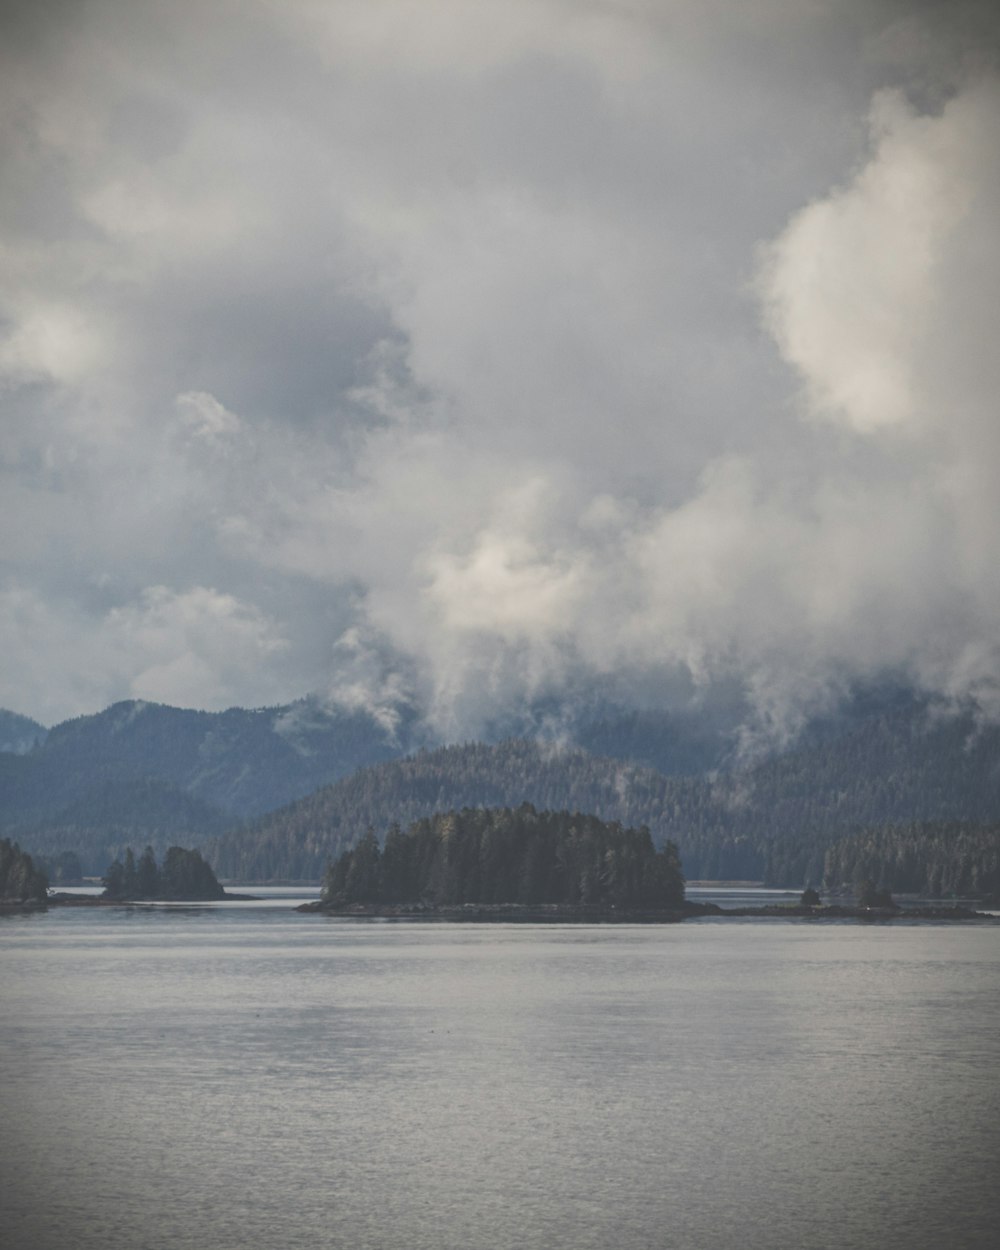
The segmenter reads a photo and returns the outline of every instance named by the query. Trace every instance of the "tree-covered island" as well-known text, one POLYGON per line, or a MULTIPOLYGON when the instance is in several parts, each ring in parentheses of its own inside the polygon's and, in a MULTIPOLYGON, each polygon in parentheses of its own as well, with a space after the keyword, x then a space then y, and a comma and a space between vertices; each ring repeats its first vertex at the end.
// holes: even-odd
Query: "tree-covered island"
POLYGON ((205 862, 199 851, 173 846, 167 850, 162 865, 158 865, 152 847, 147 846, 137 860, 132 849, 128 848, 123 859, 116 859, 109 867, 103 880, 104 890, 102 898, 108 901, 209 901, 225 898, 226 893, 209 864, 205 862))
POLYGON ((405 832, 393 825, 381 847, 372 829, 327 868, 318 910, 403 914, 423 910, 476 909, 549 908, 557 914, 648 913, 683 915, 684 881, 676 848, 670 841, 658 852, 647 828, 627 828, 579 813, 538 811, 528 803, 516 808, 468 808, 417 820, 405 832))
POLYGON ((31 856, 22 850, 17 843, 4 838, 0 840, 0 908, 8 910, 21 910, 45 905, 48 881, 45 873, 36 866, 31 856))
MULTIPOLYGON (((903 914, 887 893, 874 890, 859 896, 855 905, 823 902, 817 890, 807 889, 796 904, 762 905, 732 908, 687 901, 681 864, 675 844, 669 840, 657 851, 647 827, 631 828, 590 815, 560 811, 538 811, 527 802, 516 808, 465 808, 418 819, 404 832, 397 824, 390 827, 381 846, 373 828, 327 866, 320 901, 301 905, 297 910, 348 916, 382 916, 468 920, 574 920, 675 921, 698 916, 734 917, 884 920, 903 914)), ((936 920, 988 919, 963 907, 907 907, 906 916, 936 920)))

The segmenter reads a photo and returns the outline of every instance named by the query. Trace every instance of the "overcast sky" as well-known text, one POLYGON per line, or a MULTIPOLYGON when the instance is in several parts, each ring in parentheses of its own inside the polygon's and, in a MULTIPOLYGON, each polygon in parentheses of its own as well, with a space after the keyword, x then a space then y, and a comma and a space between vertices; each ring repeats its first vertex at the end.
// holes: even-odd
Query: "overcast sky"
POLYGON ((1000 41, 989 3, 852 0, 28 0, 0 5, 0 518, 0 704, 50 723, 130 697, 211 709, 283 703, 311 691, 384 710, 416 697, 445 736, 463 735, 527 698, 592 685, 647 703, 708 699, 721 688, 745 690, 762 725, 789 726, 851 685, 890 672, 1000 716, 1000 41))

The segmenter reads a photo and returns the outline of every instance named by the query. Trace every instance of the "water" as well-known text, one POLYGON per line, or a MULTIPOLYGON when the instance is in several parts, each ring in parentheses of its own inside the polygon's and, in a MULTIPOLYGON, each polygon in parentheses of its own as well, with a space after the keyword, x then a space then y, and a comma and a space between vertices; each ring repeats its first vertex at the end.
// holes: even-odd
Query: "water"
POLYGON ((341 921, 295 914, 274 898, 254 906, 66 910, 0 922, 0 1239, 6 1250, 334 1247, 356 1250, 680 1249, 993 1248, 1000 1214, 1000 926, 815 924, 810 922, 704 920, 677 926, 473 926, 341 921))

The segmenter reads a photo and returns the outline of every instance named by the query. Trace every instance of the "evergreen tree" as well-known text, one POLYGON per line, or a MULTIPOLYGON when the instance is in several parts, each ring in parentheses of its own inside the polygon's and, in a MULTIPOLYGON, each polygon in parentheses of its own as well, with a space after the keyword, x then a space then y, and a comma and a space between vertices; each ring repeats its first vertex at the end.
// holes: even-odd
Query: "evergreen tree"
POLYGON ((126 897, 132 898, 137 897, 137 885, 138 881, 135 857, 132 848, 127 847, 123 867, 123 890, 126 897))
POLYGON ((105 897, 116 900, 156 899, 179 901, 199 901, 223 898, 226 894, 211 868, 204 860, 199 851, 173 846, 168 849, 161 868, 157 868, 152 848, 147 847, 136 865, 132 848, 126 850, 124 863, 118 859, 110 864, 103 879, 105 897))
POLYGON ((116 859, 108 867, 102 880, 104 897, 115 900, 128 898, 125 888, 125 876, 124 867, 120 860, 116 859))
POLYGON ((381 897, 380 865, 381 854, 377 838, 373 829, 369 828, 353 851, 345 883, 344 893, 347 902, 376 901, 381 897))
POLYGON ((16 842, 0 838, 0 901, 18 903, 43 902, 47 896, 48 881, 46 874, 37 868, 31 856, 22 850, 16 842))
POLYGON ((136 869, 136 895, 140 898, 152 899, 158 895, 160 886, 159 872, 152 846, 147 846, 140 857, 136 869))
POLYGON ((684 882, 676 846, 670 842, 656 853, 648 828, 633 829, 568 812, 537 812, 529 804, 517 809, 463 809, 416 821, 405 835, 395 827, 387 837, 383 853, 371 828, 358 844, 329 864, 322 889, 325 899, 336 902, 523 903, 592 903, 607 906, 680 907, 684 900, 684 882))

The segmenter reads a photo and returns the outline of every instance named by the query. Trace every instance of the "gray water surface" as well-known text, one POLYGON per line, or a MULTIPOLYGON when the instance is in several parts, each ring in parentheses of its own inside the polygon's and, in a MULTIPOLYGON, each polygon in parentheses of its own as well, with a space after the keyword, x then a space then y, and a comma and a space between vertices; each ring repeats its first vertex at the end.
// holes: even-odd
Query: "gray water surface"
POLYGON ((0 923, 0 1241, 7 1250, 334 1247, 380 1250, 583 1248, 992 1248, 1000 1225, 1000 927, 697 921, 678 926, 488 926, 341 921, 268 907, 55 910, 0 923))

